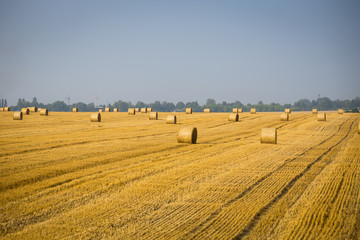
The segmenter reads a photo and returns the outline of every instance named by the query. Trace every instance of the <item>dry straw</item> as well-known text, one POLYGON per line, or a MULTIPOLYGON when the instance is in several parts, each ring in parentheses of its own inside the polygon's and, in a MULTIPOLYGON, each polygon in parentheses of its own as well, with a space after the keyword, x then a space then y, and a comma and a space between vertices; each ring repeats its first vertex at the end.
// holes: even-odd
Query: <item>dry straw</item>
POLYGON ((14 120, 22 120, 23 118, 23 113, 20 111, 16 112, 14 112, 13 119, 14 120))
POLYGON ((147 108, 141 108, 141 113, 147 113, 147 108))
POLYGON ((358 124, 358 134, 360 134, 360 121, 358 124))
POLYGON ((114 108, 113 111, 114 112, 118 112, 118 108, 114 108))
POLYGON ((192 108, 186 108, 186 114, 192 114, 192 108))
POLYGON ((38 111, 38 108, 36 107, 31 107, 29 108, 30 112, 30 113, 34 113, 38 111))
POLYGON ((178 143, 189 143, 196 144, 197 136, 197 128, 193 127, 185 126, 187 127, 182 127, 180 128, 178 133, 177 138, 178 143))
POLYGON ((289 121, 289 114, 288 113, 284 113, 280 115, 280 120, 283 121, 289 121))
POLYGON ((28 108, 22 108, 21 111, 24 115, 29 115, 30 111, 28 108))
POLYGON ((158 112, 150 112, 149 116, 149 120, 157 120, 158 118, 158 112))
POLYGON ((48 116, 48 109, 41 109, 40 111, 40 115, 43 116, 48 116))
POLYGON ((109 107, 107 107, 106 109, 105 107, 105 112, 110 112, 111 111, 109 107))
POLYGON ((92 115, 91 113, 90 120, 92 122, 101 122, 101 114, 99 113, 93 113, 92 115))
POLYGON ((260 138, 261 143, 276 144, 277 144, 277 129, 275 128, 262 128, 261 133, 261 140, 260 138))
POLYGON ((135 112, 139 112, 139 108, 135 108, 135 112))
POLYGON ((344 110, 342 109, 338 109, 338 114, 344 114, 344 110))
POLYGON ((72 112, 78 112, 78 108, 74 108, 73 107, 72 112))
POLYGON ((204 113, 210 113, 211 112, 210 108, 206 108, 205 110, 204 108, 204 113))
POLYGON ((133 108, 129 108, 128 111, 128 115, 135 115, 135 109, 133 108))
POLYGON ((9 107, 4 107, 4 111, 11 111, 11 108, 9 107))
POLYGON ((250 113, 252 114, 256 114, 256 108, 251 108, 250 113))
POLYGON ((287 108, 285 109, 285 113, 291 114, 289 113, 291 113, 291 109, 287 108))
POLYGON ((147 112, 152 112, 152 108, 147 108, 147 112))
POLYGON ((316 109, 312 109, 312 113, 315 114, 319 113, 318 112, 318 110, 316 109))
POLYGON ((229 121, 237 122, 239 120, 239 116, 238 113, 231 113, 228 118, 228 122, 229 121))
POLYGON ((177 120, 176 115, 168 115, 166 119, 166 123, 169 124, 176 124, 177 120))
POLYGON ((317 118, 318 121, 326 121, 326 113, 318 113, 317 118))

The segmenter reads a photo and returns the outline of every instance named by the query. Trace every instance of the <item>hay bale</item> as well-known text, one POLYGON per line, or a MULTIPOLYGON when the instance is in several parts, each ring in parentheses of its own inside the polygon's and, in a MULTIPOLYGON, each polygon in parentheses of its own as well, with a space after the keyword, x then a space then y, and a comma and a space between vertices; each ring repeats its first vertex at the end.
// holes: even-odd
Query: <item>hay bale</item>
POLYGON ((128 111, 128 115, 135 115, 135 109, 133 108, 129 108, 128 111))
POLYGON ((326 113, 318 113, 317 118, 318 121, 326 121, 326 113))
POLYGON ((228 118, 228 122, 229 121, 237 122, 239 120, 239 116, 238 113, 231 113, 228 118))
POLYGON ((316 109, 312 109, 312 114, 318 114, 318 110, 316 109))
POLYGON ((99 112, 103 112, 103 109, 99 109, 99 112))
POLYGON ((22 120, 23 118, 23 113, 20 111, 16 112, 14 112, 13 119, 14 120, 22 120))
POLYGON ((192 114, 192 108, 186 108, 186 114, 192 114))
POLYGON ((4 111, 11 111, 11 108, 9 107, 4 107, 4 111))
POLYGON ((92 122, 101 122, 101 114, 99 113, 93 113, 92 115, 91 113, 90 120, 92 122))
POLYGON ((41 109, 40 111, 40 115, 43 116, 48 116, 48 109, 41 109))
POLYGON ((238 108, 238 113, 242 113, 243 111, 243 109, 242 108, 238 108))
POLYGON ((291 109, 287 108, 285 109, 285 113, 291 114, 289 113, 291 113, 291 109))
POLYGON ((150 108, 147 108, 147 112, 152 112, 152 108, 148 107, 150 108))
POLYGON ((139 112, 139 108, 135 108, 135 112, 139 112))
POLYGON ((358 124, 358 134, 360 134, 360 121, 358 124))
POLYGON ((73 107, 72 112, 78 112, 78 108, 76 108, 78 107, 74 108, 73 107))
POLYGON ((256 114, 256 108, 251 108, 250 113, 252 114, 256 114))
POLYGON ((114 112, 118 112, 118 108, 114 108, 113 111, 114 112))
POLYGON ((38 111, 38 108, 36 107, 29 107, 30 113, 34 113, 38 111))
POLYGON ((178 133, 177 138, 178 143, 189 143, 196 144, 197 136, 197 128, 193 127, 185 126, 187 127, 182 127, 180 128, 178 133))
POLYGON ((211 112, 210 108, 206 108, 205 110, 204 108, 204 113, 210 113, 211 112))
POLYGON ((147 113, 147 108, 141 108, 141 113, 147 113))
POLYGON ((277 144, 277 129, 275 128, 263 128, 261 131, 261 140, 260 138, 261 143, 276 144, 277 144))
POLYGON ((105 107, 105 112, 111 112, 111 110, 108 106, 106 109, 105 107))
POLYGON ((233 108, 232 112, 234 113, 238 113, 238 108, 233 108))
POLYGON ((40 112, 40 110, 43 108, 38 108, 37 111, 40 112))
POLYGON ((30 114, 30 110, 27 108, 22 108, 21 111, 24 115, 29 115, 30 114))
POLYGON ((288 113, 284 113, 280 115, 280 120, 283 121, 289 121, 289 114, 288 113))
POLYGON ((344 114, 344 110, 342 109, 338 109, 338 114, 344 114))
POLYGON ((4 111, 4 108, 2 107, 1 106, 0 111, 4 111))
POLYGON ((150 112, 149 119, 150 120, 157 120, 158 118, 158 112, 150 112))
POLYGON ((169 124, 176 124, 177 120, 176 115, 168 115, 166 119, 166 123, 169 124))

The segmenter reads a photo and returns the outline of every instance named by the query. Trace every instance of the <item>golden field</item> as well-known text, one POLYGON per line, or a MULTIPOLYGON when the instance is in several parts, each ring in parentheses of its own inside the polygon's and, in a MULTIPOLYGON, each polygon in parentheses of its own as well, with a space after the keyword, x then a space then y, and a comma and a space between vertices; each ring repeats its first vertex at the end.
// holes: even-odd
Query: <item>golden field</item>
POLYGON ((357 131, 360 114, 346 114, 328 113, 326 122, 317 121, 317 116, 308 112, 290 113, 290 122, 280 122, 280 113, 240 113, 239 122, 228 122, 228 113, 176 113, 178 124, 165 124, 166 116, 173 113, 159 113, 159 120, 148 120, 148 113, 137 113, 133 116, 118 112, 102 112, 102 122, 90 122, 90 113, 73 112, 69 113, 49 112, 49 116, 41 116, 37 113, 25 115, 22 121, 12 120, 13 112, 0 112, 0 205, 1 211, 0 239, 236 239, 360 239, 360 136, 357 131), (180 126, 196 126, 198 131, 198 144, 178 144, 176 138, 180 126), (260 131, 266 127, 278 128, 278 145, 260 143, 260 131))

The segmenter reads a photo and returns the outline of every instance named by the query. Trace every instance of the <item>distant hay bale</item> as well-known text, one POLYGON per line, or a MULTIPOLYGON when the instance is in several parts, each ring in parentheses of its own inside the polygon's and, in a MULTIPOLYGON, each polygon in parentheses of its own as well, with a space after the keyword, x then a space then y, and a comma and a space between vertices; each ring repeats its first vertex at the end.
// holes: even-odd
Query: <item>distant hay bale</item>
POLYGON ((38 108, 37 111, 40 112, 40 110, 43 108, 38 108))
POLYGON ((196 144, 197 136, 197 128, 188 126, 184 127, 182 127, 180 128, 178 133, 177 138, 178 143, 189 143, 196 144))
POLYGON ((78 108, 76 108, 78 107, 74 108, 73 107, 72 112, 78 112, 78 108))
POLYGON ((231 113, 228 118, 228 122, 229 121, 237 122, 239 120, 239 116, 238 113, 231 113))
POLYGON ((93 113, 92 115, 91 113, 90 120, 92 122, 101 122, 101 114, 99 113, 93 113))
POLYGON ((20 111, 16 111, 18 112, 14 112, 13 119, 14 120, 22 120, 23 118, 23 113, 20 111))
POLYGON ((317 118, 318 121, 326 121, 326 113, 318 113, 317 118))
POLYGON ((24 115, 29 115, 30 111, 29 108, 22 108, 21 111, 24 115))
POLYGON ((277 129, 275 128, 262 128, 261 133, 261 140, 260 138, 261 143, 276 144, 277 144, 277 129))
POLYGON ((118 112, 118 108, 113 108, 113 112, 118 112))
POLYGON ((232 112, 234 113, 238 113, 238 108, 233 108, 232 112))
POLYGON ((141 113, 147 113, 147 108, 141 108, 141 113))
POLYGON ((204 108, 204 113, 210 113, 211 112, 210 108, 206 108, 205 110, 204 108))
POLYGON ((358 134, 360 134, 360 121, 358 124, 358 134))
POLYGON ((251 108, 250 113, 252 114, 256 114, 256 108, 251 108))
POLYGON ((166 123, 169 124, 176 124, 177 120, 176 115, 168 115, 166 119, 166 123))
POLYGON ((289 113, 291 113, 291 109, 287 108, 285 109, 285 113, 291 114, 289 113))
POLYGON ((344 114, 344 110, 342 109, 338 109, 338 114, 344 114))
POLYGON ((316 109, 312 109, 312 114, 317 114, 318 112, 318 110, 316 109))
POLYGON ((135 112, 139 112, 139 108, 135 108, 135 112))
POLYGON ((283 121, 289 121, 289 114, 288 113, 284 113, 280 115, 280 120, 283 121))
POLYGON ((150 120, 157 120, 158 118, 158 112, 150 112, 149 119, 150 120))
POLYGON ((111 110, 108 106, 106 109, 105 107, 105 112, 111 112, 111 110))
POLYGON ((238 113, 242 113, 243 111, 243 109, 242 108, 238 108, 238 113))
POLYGON ((40 111, 40 115, 43 116, 48 116, 48 109, 41 109, 40 111))
POLYGON ((192 108, 186 108, 186 114, 192 114, 192 108))
POLYGON ((103 112, 103 109, 99 109, 99 112, 103 112))
POLYGON ((1 106, 0 111, 4 111, 4 108, 2 107, 1 106))
POLYGON ((129 108, 128 111, 128 115, 135 115, 135 109, 133 108, 129 108))
POLYGON ((38 108, 36 107, 29 107, 30 113, 34 113, 38 111, 38 108))
POLYGON ((4 107, 4 111, 11 111, 11 108, 9 107, 4 107))
POLYGON ((147 112, 152 112, 152 108, 148 107, 150 108, 147 108, 147 112))

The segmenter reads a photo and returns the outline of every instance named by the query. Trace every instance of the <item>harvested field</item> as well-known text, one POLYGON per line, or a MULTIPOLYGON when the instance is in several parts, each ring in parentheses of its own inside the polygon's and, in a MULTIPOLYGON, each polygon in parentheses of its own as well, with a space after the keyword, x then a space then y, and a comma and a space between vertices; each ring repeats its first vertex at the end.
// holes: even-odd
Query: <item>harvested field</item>
POLYGON ((23 121, 13 121, 13 112, 0 112, 0 205, 1 211, 0 239, 236 239, 360 239, 360 136, 357 132, 360 114, 327 112, 326 121, 317 121, 317 116, 311 112, 292 112, 290 121, 280 121, 278 113, 262 113, 239 115, 239 122, 228 122, 229 113, 176 113, 177 124, 166 124, 166 116, 172 113, 159 113, 158 121, 149 121, 148 114, 139 114, 129 117, 127 113, 104 113, 100 122, 89 122, 89 113, 66 113, 52 112, 47 118, 34 114, 24 116, 23 121), (197 144, 178 144, 177 134, 181 126, 193 126, 197 128, 197 144), (261 128, 277 128, 277 144, 260 144, 261 128))

